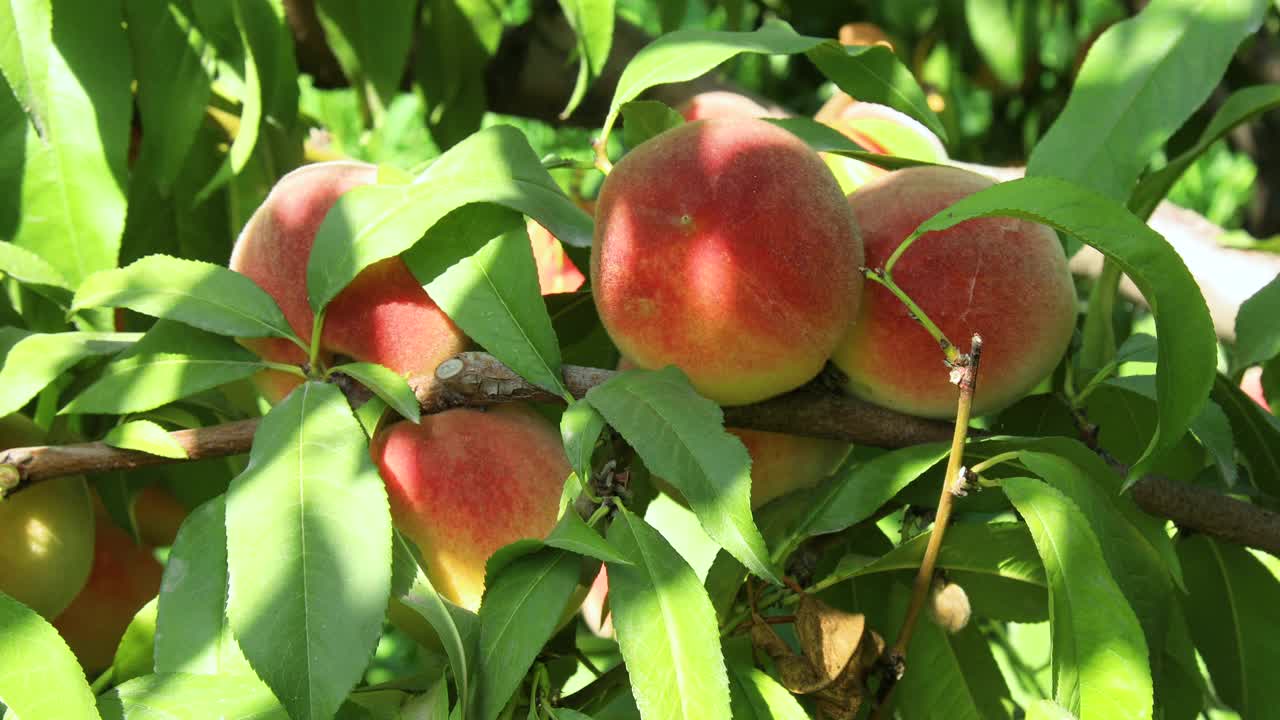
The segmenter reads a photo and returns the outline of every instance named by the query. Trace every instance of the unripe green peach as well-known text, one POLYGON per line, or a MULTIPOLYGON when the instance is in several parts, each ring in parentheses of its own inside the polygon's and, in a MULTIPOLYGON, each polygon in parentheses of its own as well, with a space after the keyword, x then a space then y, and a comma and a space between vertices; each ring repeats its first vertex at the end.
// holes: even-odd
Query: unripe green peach
POLYGON ((386 484, 395 525, 419 546, 431 582, 444 597, 466 609, 477 610, 484 590, 485 563, 496 549, 522 538, 543 539, 555 526, 562 488, 571 471, 558 432, 529 407, 512 404, 486 410, 456 409, 423 417, 419 426, 403 420, 379 431, 371 444, 371 454, 386 484))
MULTIPOLYGON (((980 333, 984 343, 973 414, 989 413, 1007 406, 1051 373, 1066 349, 1076 324, 1075 290, 1061 245, 1052 229, 1025 220, 996 217, 970 220, 943 231, 924 234, 911 245, 892 270, 893 279, 963 353, 968 351, 971 334, 980 333)), ((877 404, 921 417, 954 417, 958 393, 943 362, 942 350, 899 300, 877 283, 865 284, 858 316, 831 360, 849 376, 849 391, 877 404)), ((867 185, 848 197, 863 232, 868 267, 880 268, 920 223, 962 198, 993 185, 993 181, 964 169, 922 166, 896 171, 867 185)))
POLYGON ((621 352, 642 367, 680 366, 700 394, 725 405, 752 403, 790 390, 815 377, 852 319, 861 285, 862 246, 851 212, 831 173, 809 147, 786 131, 761 120, 729 118, 696 121, 665 132, 635 148, 619 162, 605 180, 598 200, 591 263, 592 291, 602 323, 621 352))
MULTIPOLYGON (((439 363, 466 348, 466 337, 435 304, 402 261, 392 257, 369 266, 327 305, 321 345, 326 362, 335 355, 384 365, 411 379, 432 374, 439 363)), ((277 301, 294 332, 305 341, 310 342, 314 317, 308 301, 306 281, 308 263, 315 236, 328 211, 346 191, 377 181, 377 167, 371 164, 345 161, 308 164, 282 177, 242 231, 231 256, 230 268, 250 277, 277 301)), ((243 340, 244 344, 267 360, 298 365, 308 359, 299 347, 278 337, 243 340)), ((273 401, 283 398, 301 380, 285 373, 269 371, 258 380, 264 393, 273 401)))
MULTIPOLYGON (((93 514, 90 493, 82 476, 69 476, 36 483, 0 500, 0 591, 16 599, 48 619, 54 618, 69 605, 88 579, 94 550, 93 514)), ((46 439, 43 431, 25 416, 15 414, 0 419, 0 449, 39 445, 46 439)))

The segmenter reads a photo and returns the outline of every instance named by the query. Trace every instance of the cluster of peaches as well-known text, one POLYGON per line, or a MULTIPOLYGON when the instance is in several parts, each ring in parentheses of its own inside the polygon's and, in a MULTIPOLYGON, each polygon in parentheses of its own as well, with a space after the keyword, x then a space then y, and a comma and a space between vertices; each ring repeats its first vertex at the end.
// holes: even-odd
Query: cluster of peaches
MULTIPOLYGON (((889 173, 820 156, 792 134, 758 118, 771 112, 742 96, 707 95, 682 108, 688 122, 632 149, 609 173, 596 201, 590 288, 602 322, 627 365, 649 369, 677 365, 701 394, 723 405, 748 404, 785 393, 813 379, 829 360, 849 376, 848 391, 877 403, 922 416, 943 417, 954 411, 955 395, 938 346, 893 296, 864 279, 864 267, 878 267, 921 221, 992 182, 962 169, 927 167, 889 173), (858 185, 869 175, 879 176, 847 196, 840 184, 858 185)), ((380 428, 370 449, 387 486, 396 525, 421 547, 432 582, 447 598, 472 610, 481 604, 486 558, 499 547, 522 537, 543 537, 553 528, 563 483, 571 472, 557 430, 528 407, 509 405, 489 410, 457 409, 380 428)), ((950 337, 961 338, 980 330, 988 342, 976 411, 995 410, 1022 395, 1051 371, 1066 347, 1075 322, 1075 294, 1060 244, 1051 230, 1020 220, 977 220, 922 238, 899 263, 894 279, 950 337)), ((400 259, 388 259, 368 268, 328 306, 320 345, 327 361, 350 359, 381 363, 412 380, 430 377, 439 363, 468 347, 466 336, 439 310, 400 259)), ((244 230, 231 257, 231 268, 248 275, 276 299, 295 331, 308 342, 313 319, 303 280, 314 236, 327 211, 346 190, 377 181, 375 167, 349 162, 306 166, 281 180, 244 230)), ((753 506, 823 479, 842 458, 847 448, 836 442, 734 429, 752 457, 753 506)), ((544 293, 573 290, 584 280, 546 231, 529 223, 544 293)), ((868 122, 912 122, 881 106, 847 103, 827 120, 856 139, 868 122)), ((287 340, 246 340, 263 358, 301 364, 308 359, 287 340)), ((261 383, 270 399, 281 399, 299 380, 277 373, 261 383)))
MULTIPOLYGON (((778 114, 742 96, 714 92, 696 98, 681 109, 688 122, 635 147, 610 171, 596 200, 590 288, 601 320, 628 367, 680 367, 701 394, 725 406, 758 402, 806 384, 830 361, 846 375, 848 393, 920 417, 947 417, 957 398, 937 344, 898 300, 877 283, 864 282, 864 268, 878 268, 923 220, 992 182, 960 168, 928 166, 889 173, 844 157, 819 155, 790 133, 759 118, 778 114)), ((557 429, 531 408, 514 404, 487 410, 458 409, 380 427, 370 449, 387 487, 394 521, 421 549, 430 578, 440 593, 464 608, 477 609, 483 596, 485 561, 498 548, 523 537, 544 537, 554 527, 562 486, 571 471, 557 429)), ((974 220, 921 237, 895 266, 893 279, 953 341, 981 332, 986 344, 974 413, 997 411, 1048 376, 1066 348, 1075 323, 1075 293, 1059 241, 1051 230, 1022 220, 974 220)), ((105 668, 132 615, 158 591, 161 570, 146 544, 139 546, 94 508, 83 477, 43 483, 0 507, 6 547, 29 549, 0 556, 0 588, 51 618, 90 670, 105 668), (43 586, 23 561, 61 568, 60 577, 43 586), (80 561, 49 564, 52 552, 80 561), (51 527, 81 528, 80 534, 50 532, 51 527)), ((319 344, 326 365, 349 359, 383 364, 412 381, 431 378, 440 362, 470 347, 468 337, 436 306, 400 258, 367 267, 328 307, 319 344)), ((308 344, 314 323, 304 280, 312 245, 323 217, 345 191, 378 181, 376 167, 358 162, 326 162, 303 167, 282 178, 242 231, 229 266, 253 279, 276 300, 295 332, 308 344)), ((820 481, 843 459, 848 447, 832 441, 733 428, 752 458, 752 507, 820 481)), ((943 146, 921 125, 886 107, 837 99, 818 116, 869 150, 944 162, 943 146)), ((529 222, 543 293, 572 292, 586 281, 549 232, 529 222)), ((302 364, 309 360, 295 344, 280 339, 251 339, 243 342, 268 361, 302 364)), ((266 371, 258 382, 268 400, 279 401, 300 381, 295 375, 266 371)), ((156 513, 165 529, 144 543, 168 544, 183 514, 179 506, 156 513)), ((0 447, 33 444, 40 439, 28 427, 0 429, 0 447)), ((596 581, 593 621, 599 627, 603 576, 596 581)))

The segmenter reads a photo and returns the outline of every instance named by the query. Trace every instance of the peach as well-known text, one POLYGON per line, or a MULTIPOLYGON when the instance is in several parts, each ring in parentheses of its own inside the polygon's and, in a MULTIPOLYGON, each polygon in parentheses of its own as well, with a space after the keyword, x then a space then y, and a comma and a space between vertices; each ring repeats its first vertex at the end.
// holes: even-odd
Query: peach
POLYGON ((1240 384, 1241 390, 1256 403, 1267 412, 1272 412, 1265 395, 1262 383, 1263 368, 1260 366, 1255 366, 1246 370, 1242 377, 1240 384))
MULTIPOLYGON (((0 579, 0 590, 49 619, 63 611, 85 584, 89 576, 94 547, 93 514, 90 492, 83 476, 71 476, 44 481, 27 487, 0 501, 0 579)), ((46 435, 36 424, 24 416, 15 414, 0 419, 0 449, 43 444, 46 435)))
POLYGON ((543 539, 554 527, 563 486, 571 471, 558 431, 529 407, 511 404, 488 410, 456 409, 424 417, 418 426, 403 420, 377 432, 370 451, 386 484, 395 525, 420 547, 430 580, 440 593, 454 603, 473 611, 479 607, 483 593, 486 560, 500 547, 523 538, 543 539))
POLYGON ((181 525, 189 513, 188 508, 178 500, 170 490, 160 485, 150 485, 140 490, 134 500, 133 509, 139 536, 145 545, 162 547, 172 545, 181 525))
POLYGON ((538 274, 540 291, 544 295, 560 293, 571 293, 579 289, 585 282, 585 276, 567 255, 559 240, 547 229, 533 220, 528 220, 526 226, 531 241, 538 274))
POLYGON ((677 110, 687 122, 715 118, 781 118, 788 116, 781 109, 768 107, 745 95, 729 91, 706 91, 695 95, 682 102, 677 110))
POLYGON ((853 216, 831 173, 808 146, 788 132, 758 119, 725 118, 693 122, 660 134, 626 154, 606 178, 598 200, 590 269, 594 298, 602 323, 622 354, 646 368, 680 366, 699 393, 721 404, 749 404, 790 390, 815 377, 852 319, 861 285, 862 246, 853 216))
MULTIPOLYGON (((923 235, 902 255, 892 272, 895 281, 963 352, 968 351, 971 333, 981 333, 984 345, 973 413, 984 414, 1003 408, 1031 389, 1051 372, 1066 349, 1076 323, 1075 290, 1060 243, 1052 229, 1023 220, 999 217, 968 220, 947 230, 923 235)), ((939 418, 954 417, 958 395, 943 364, 940 348, 900 301, 879 284, 868 282, 863 289, 859 313, 832 359, 849 377, 849 391, 876 404, 919 416, 939 418)), ((994 184, 990 179, 958 168, 920 167, 891 172, 848 197, 863 232, 868 267, 879 268, 920 223, 964 197, 994 184)))
POLYGON ((135 614, 159 592, 162 570, 150 546, 136 544, 127 532, 114 525, 99 504, 95 526, 96 538, 93 550, 93 565, 87 583, 67 608, 52 623, 76 655, 87 672, 96 673, 111 665, 120 640, 135 614))
MULTIPOLYGON (((430 375, 439 363, 466 348, 466 337, 435 304, 402 261, 392 257, 369 266, 327 306, 321 344, 326 362, 347 357, 360 361, 380 363, 411 379, 430 375)), ((305 165, 281 178, 241 232, 231 256, 229 267, 250 277, 278 302, 292 328, 305 341, 310 342, 314 316, 308 302, 306 283, 307 266, 315 236, 327 212, 344 192, 377 180, 377 167, 365 163, 338 161, 305 165)), ((267 360, 298 365, 308 360, 300 348, 285 339, 244 339, 244 344, 267 360)), ((270 370, 258 379, 261 388, 271 401, 279 400, 301 381, 297 377, 270 370)))

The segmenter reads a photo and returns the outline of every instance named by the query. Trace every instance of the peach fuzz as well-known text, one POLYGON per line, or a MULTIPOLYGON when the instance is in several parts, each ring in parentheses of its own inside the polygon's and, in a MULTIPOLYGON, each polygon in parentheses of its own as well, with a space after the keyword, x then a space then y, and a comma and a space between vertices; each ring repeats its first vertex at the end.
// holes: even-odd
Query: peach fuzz
POLYGON ((522 538, 544 538, 555 525, 563 485, 571 470, 557 430, 529 407, 508 404, 491 410, 456 409, 423 417, 420 426, 402 420, 376 433, 370 452, 386 484, 395 525, 420 547, 431 582, 448 600, 473 611, 479 607, 483 593, 486 561, 496 549, 522 538))
POLYGON ((855 220, 831 173, 809 147, 785 130, 756 119, 713 119, 686 124, 657 136, 626 154, 604 181, 598 201, 590 268, 594 298, 603 324, 621 353, 645 369, 678 365, 702 395, 725 405, 752 403, 790 390, 815 377, 852 319, 861 285, 862 248, 855 220))
MULTIPOLYGON (((327 306, 321 344, 326 362, 333 360, 335 355, 384 365, 410 378, 432 374, 437 364, 466 348, 466 337, 434 303, 401 260, 392 257, 369 266, 327 306)), ((306 275, 312 244, 324 217, 345 191, 377 181, 377 167, 364 163, 340 161, 306 165, 282 177, 239 235, 229 267, 248 276, 276 300, 294 331, 306 342, 310 342, 314 316, 307 300, 306 275)), ((244 344, 267 360, 298 365, 307 359, 301 349, 285 339, 245 339, 244 344)), ((258 382, 263 391, 274 402, 282 398, 301 380, 285 373, 268 371, 258 382)))
MULTIPOLYGON (((893 268, 893 279, 964 353, 974 332, 983 335, 984 347, 973 412, 978 415, 1004 408, 1033 387, 1051 372, 1068 346, 1076 321, 1075 290, 1059 240, 1050 228, 1023 220, 997 217, 969 220, 942 232, 927 233, 914 242, 893 268)), ((953 418, 959 391, 950 383, 940 348, 900 301, 879 284, 866 283, 858 316, 832 359, 849 377, 850 392, 877 404, 921 417, 953 418)), ((990 179, 958 168, 920 167, 896 171, 861 188, 848 199, 863 231, 868 267, 879 268, 920 223, 964 197, 993 185, 990 179)))
POLYGON ((767 107, 748 96, 739 93, 727 91, 706 91, 695 95, 682 102, 677 110, 687 122, 715 118, 781 118, 788 116, 781 109, 767 107))
POLYGON ((88 673, 95 673, 111 665, 120 640, 136 613, 159 592, 163 569, 149 546, 136 544, 127 532, 113 524, 99 503, 95 528, 96 538, 93 553, 93 565, 86 585, 67 608, 52 622, 88 673))

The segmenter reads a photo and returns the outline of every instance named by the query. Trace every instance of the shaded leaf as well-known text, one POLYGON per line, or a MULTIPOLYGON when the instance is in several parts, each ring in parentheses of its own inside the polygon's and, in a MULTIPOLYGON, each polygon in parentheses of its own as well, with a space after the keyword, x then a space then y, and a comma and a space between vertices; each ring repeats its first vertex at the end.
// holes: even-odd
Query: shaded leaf
POLYGON ((597 442, 605 427, 604 417, 585 399, 575 401, 561 414, 560 431, 566 453, 577 476, 585 483, 589 483, 592 475, 592 456, 597 442))
POLYGON ((80 413, 127 414, 147 411, 219 386, 249 377, 265 366, 256 356, 229 338, 197 329, 175 321, 159 320, 135 344, 106 366, 96 380, 61 409, 60 414, 80 413))
POLYGON ((729 689, 714 610, 695 573, 664 538, 637 516, 622 507, 607 533, 611 543, 632 560, 632 565, 608 564, 611 613, 637 707, 644 718, 704 718, 708 720, 728 719, 732 716, 729 689))
POLYGON ((577 37, 578 74, 572 94, 565 108, 560 114, 561 119, 569 117, 579 105, 591 83, 601 75, 612 46, 615 13, 613 0, 558 0, 567 21, 577 37))
POLYGON ((1241 306, 1235 322, 1236 340, 1235 350, 1236 352, 1235 363, 1238 367, 1246 367, 1264 362, 1280 354, 1280 323, 1276 323, 1275 319, 1280 313, 1280 277, 1277 277, 1244 302, 1241 306))
POLYGON ((133 333, 98 333, 76 332, 37 334, 14 328, 0 328, 0 351, 3 355, 3 364, 0 368, 0 417, 17 411, 60 375, 87 357, 116 353, 126 348, 141 336, 133 333))
POLYGON ((186 450, 174 440, 166 430, 157 423, 147 420, 134 420, 115 426, 103 437, 103 443, 113 447, 134 450, 166 458, 184 459, 188 457, 186 450))
POLYGON ((545 550, 513 561, 493 578, 487 578, 484 600, 480 608, 480 640, 476 684, 476 714, 480 720, 494 720, 508 702, 539 652, 555 630, 561 611, 567 604, 577 585, 580 565, 575 555, 562 551, 545 550))
POLYGON ((808 720, 809 716, 790 692, 769 675, 754 667, 733 662, 729 662, 727 667, 731 700, 732 716, 737 720, 808 720))
POLYGON ((777 584, 765 543, 753 520, 750 507, 750 459, 741 441, 723 430, 723 413, 716 404, 696 394, 680 369, 671 366, 659 371, 626 371, 589 390, 586 398, 642 457, 647 467, 679 490, 696 514, 706 533, 755 574, 777 584))
POLYGON ((311 382, 300 386, 263 418, 257 430, 247 469, 233 481, 227 495, 226 517, 229 582, 228 617, 245 657, 295 719, 330 718, 363 674, 379 637, 389 595, 391 558, 391 519, 384 486, 369 455, 364 434, 337 387, 311 382))
POLYGON ((94 699, 78 661, 56 630, 34 611, 5 594, 0 593, 0 635, 5 639, 0 645, 0 700, 13 712, 24 718, 57 718, 69 720, 97 720, 98 715, 94 710, 94 699))
POLYGON ((224 267, 208 263, 161 255, 150 255, 122 268, 100 272, 87 279, 78 289, 72 309, 104 307, 124 307, 154 317, 179 321, 216 334, 243 337, 269 337, 296 338, 282 312, 271 297, 248 277, 224 267))
POLYGON ((464 259, 425 286, 430 297, 465 333, 518 374, 532 383, 571 400, 561 375, 559 344, 540 294, 531 243, 524 227, 493 239, 472 256, 464 259))
POLYGON ((1049 580, 1052 624, 1055 700, 1080 716, 1147 718, 1152 716, 1152 684, 1142 629, 1107 568, 1100 545, 1079 508, 1058 491, 1038 481, 1026 478, 1005 478, 1000 485, 1027 522, 1041 556, 1049 580))
POLYGON ((623 124, 623 140, 627 147, 634 148, 668 130, 684 124, 684 118, 672 108, 658 101, 634 100, 620 107, 623 124))
POLYGON ((408 59, 416 20, 417 3, 412 0, 372 3, 354 3, 343 0, 319 0, 316 4, 316 13, 331 48, 353 86, 366 84, 383 106, 389 105, 399 89, 408 59))
POLYGON ((381 365, 374 363, 348 363, 332 367, 330 373, 342 373, 357 380, 398 413, 416 424, 420 421, 421 409, 415 394, 404 377, 381 365))

